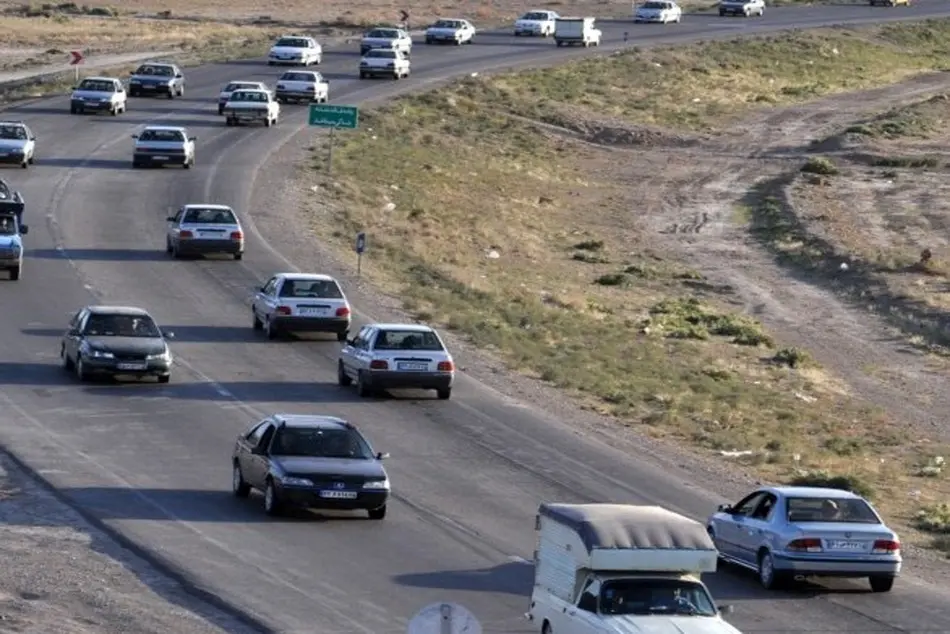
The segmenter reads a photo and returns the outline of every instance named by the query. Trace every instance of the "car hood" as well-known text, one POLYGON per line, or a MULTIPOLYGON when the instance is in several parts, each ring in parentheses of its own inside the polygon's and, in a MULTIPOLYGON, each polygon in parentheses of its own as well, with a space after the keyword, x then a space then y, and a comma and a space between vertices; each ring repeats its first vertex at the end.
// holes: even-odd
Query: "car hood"
POLYGON ((0 236, 0 248, 11 248, 17 246, 21 246, 19 236, 0 236))
POLYGON ((0 139, 0 150, 10 150, 23 149, 26 145, 28 140, 8 139, 0 139))
POLYGON ((77 90, 72 93, 72 98, 94 99, 106 101, 111 100, 117 93, 99 91, 83 90, 77 90))
POLYGON ((669 616, 653 615, 645 616, 625 615, 603 616, 603 622, 607 627, 607 631, 619 634, 741 634, 740 631, 719 617, 679 616, 669 616))
POLYGON ((130 79, 135 80, 145 83, 168 83, 173 81, 175 78, 167 76, 143 75, 133 75, 130 79))
POLYGON ((386 473, 382 465, 377 460, 353 460, 330 458, 302 457, 288 456, 274 456, 273 460, 286 472, 301 476, 312 475, 334 475, 359 476, 382 479, 386 477, 386 473))
POLYGON ((86 342, 90 347, 101 350, 115 353, 136 354, 162 354, 166 349, 165 339, 159 338, 131 337, 87 337, 86 342))

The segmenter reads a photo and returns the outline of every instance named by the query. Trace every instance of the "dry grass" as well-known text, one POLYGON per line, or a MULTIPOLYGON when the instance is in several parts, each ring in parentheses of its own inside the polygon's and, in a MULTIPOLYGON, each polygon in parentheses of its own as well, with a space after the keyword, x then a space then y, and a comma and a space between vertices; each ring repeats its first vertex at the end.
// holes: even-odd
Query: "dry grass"
MULTIPOLYGON (((728 289, 717 288, 652 245, 636 221, 636 207, 643 202, 611 176, 617 163, 637 160, 568 136, 547 124, 569 128, 600 144, 690 144, 691 139, 655 128, 661 124, 704 129, 730 122, 741 110, 884 83, 943 63, 942 50, 929 38, 950 32, 946 22, 918 26, 885 27, 855 31, 826 30, 747 42, 696 46, 684 50, 636 52, 526 74, 464 80, 440 91, 403 99, 379 111, 365 113, 360 130, 339 135, 333 178, 312 208, 317 239, 348 251, 355 231, 368 231, 372 250, 363 269, 374 282, 404 299, 405 307, 418 318, 460 333, 505 361, 512 369, 564 388, 587 405, 645 433, 725 455, 734 450, 750 453, 731 458, 769 479, 848 477, 854 488, 870 490, 879 504, 908 528, 919 504, 944 500, 950 489, 942 471, 924 472, 942 448, 925 440, 907 444, 904 425, 854 402, 840 382, 811 363, 806 352, 780 346, 752 320, 734 313, 728 289), (630 128, 629 121, 653 124, 651 128, 630 128)), ((316 148, 310 181, 323 182, 324 148, 316 148)))

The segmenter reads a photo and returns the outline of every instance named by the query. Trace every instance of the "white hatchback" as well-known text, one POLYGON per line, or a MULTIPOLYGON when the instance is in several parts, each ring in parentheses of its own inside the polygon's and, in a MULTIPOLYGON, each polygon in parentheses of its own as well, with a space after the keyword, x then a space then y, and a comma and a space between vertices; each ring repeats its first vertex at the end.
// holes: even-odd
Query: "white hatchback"
POLYGON ((334 333, 339 341, 346 341, 351 321, 351 307, 338 282, 329 275, 296 273, 277 273, 256 292, 252 304, 253 330, 264 331, 268 339, 275 339, 282 334, 309 332, 334 333))

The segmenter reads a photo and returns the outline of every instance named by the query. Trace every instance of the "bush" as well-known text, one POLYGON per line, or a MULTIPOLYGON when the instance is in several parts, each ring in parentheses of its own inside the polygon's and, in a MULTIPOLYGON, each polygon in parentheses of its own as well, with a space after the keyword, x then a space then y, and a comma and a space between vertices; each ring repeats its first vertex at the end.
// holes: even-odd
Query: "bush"
POLYGON ((854 475, 833 475, 825 471, 814 471, 799 475, 787 483, 792 486, 840 489, 850 491, 869 499, 873 498, 873 490, 870 485, 859 477, 854 475))
POLYGON ((838 174, 839 170, 830 159, 823 157, 811 157, 801 169, 802 172, 807 173, 816 174, 824 176, 830 176, 838 174))
POLYGON ((914 518, 914 525, 918 528, 928 532, 935 533, 950 534, 950 504, 942 503, 924 507, 918 511, 914 518))
POLYGON ((778 364, 786 365, 793 369, 801 367, 810 363, 811 359, 810 355, 806 352, 797 348, 791 347, 781 348, 772 358, 772 361, 778 364))

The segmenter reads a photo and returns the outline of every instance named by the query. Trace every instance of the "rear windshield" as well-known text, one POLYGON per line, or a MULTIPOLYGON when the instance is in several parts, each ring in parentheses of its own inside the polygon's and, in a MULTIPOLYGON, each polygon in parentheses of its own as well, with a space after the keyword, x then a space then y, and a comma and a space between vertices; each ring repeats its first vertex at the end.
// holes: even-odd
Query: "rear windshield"
POLYGON ((855 498, 834 498, 817 497, 813 498, 787 498, 787 515, 789 523, 818 522, 862 523, 875 524, 880 523, 872 509, 864 500, 855 498))
POLYGON ((521 19, 523 20, 544 21, 549 20, 549 14, 540 12, 530 12, 523 15, 521 19))
POLYGON ((397 39, 399 35, 398 31, 394 30, 381 29, 377 29, 369 32, 367 37, 372 38, 382 38, 397 39))
POLYGON ((234 214, 231 210, 223 209, 193 208, 186 211, 182 222, 186 224, 219 224, 234 225, 238 223, 234 214))
POLYGON ((250 83, 230 83, 225 87, 224 92, 232 92, 243 89, 250 89, 259 90, 260 86, 256 84, 250 83))
POLYGON ((377 58, 396 59, 396 52, 392 50, 376 49, 367 52, 365 56, 369 58, 377 58))
POLYGON ((336 282, 332 280, 286 280, 282 286, 279 295, 280 297, 301 298, 343 299, 343 294, 340 288, 336 282))
POLYGON ((454 20, 438 20, 434 25, 435 28, 450 28, 454 29, 461 28, 462 25, 460 21, 454 20))
POLYGON ((312 83, 316 82, 316 77, 313 73, 305 72, 295 72, 291 71, 283 74, 279 79, 285 81, 301 82, 312 83))
POLYGON ((242 90, 232 93, 230 100, 234 102, 267 102, 269 101, 267 93, 260 91, 253 91, 242 90))
POLYGON ((275 46, 279 47, 298 48, 308 48, 309 44, 308 40, 301 38, 282 38, 277 41, 275 46))
POLYGON ((144 130, 138 137, 139 141, 154 142, 182 142, 185 140, 183 134, 177 130, 152 130, 144 130))
POLYGON ((108 81, 86 79, 81 82, 78 87, 78 90, 86 91, 105 92, 115 92, 115 83, 108 81))
POLYGON ((136 75, 149 75, 169 77, 174 76, 174 70, 172 66, 152 65, 143 65, 138 67, 134 73, 136 75))
POLYGON ((657 2, 648 2, 643 5, 643 8, 648 9, 664 9, 668 7, 667 3, 657 2))
POLYGON ((409 330, 384 330, 379 333, 375 341, 374 350, 409 350, 432 351, 440 351, 444 349, 437 336, 432 332, 409 330))

